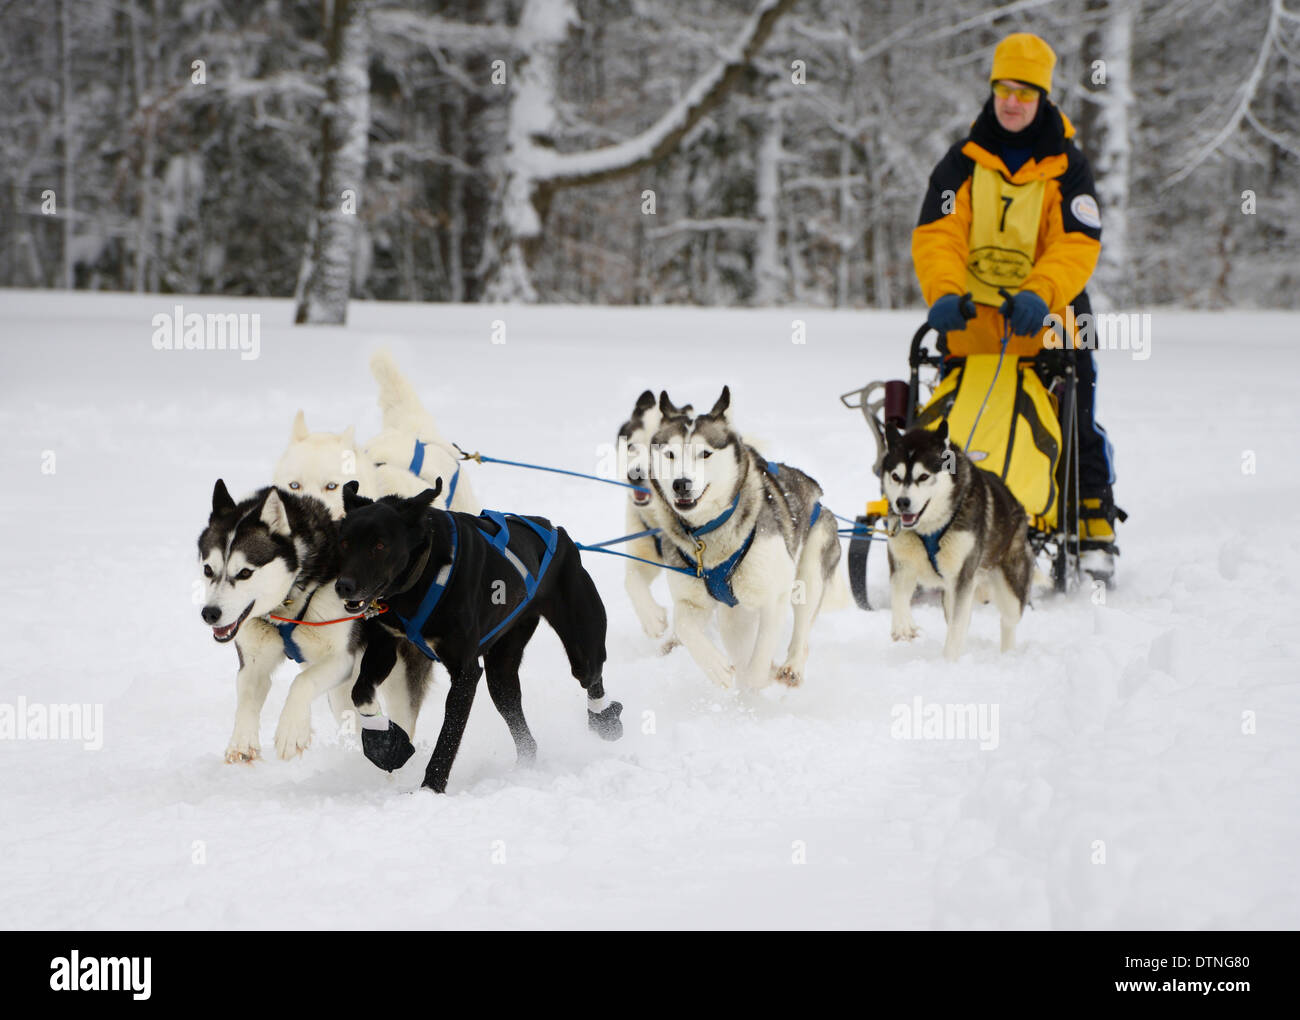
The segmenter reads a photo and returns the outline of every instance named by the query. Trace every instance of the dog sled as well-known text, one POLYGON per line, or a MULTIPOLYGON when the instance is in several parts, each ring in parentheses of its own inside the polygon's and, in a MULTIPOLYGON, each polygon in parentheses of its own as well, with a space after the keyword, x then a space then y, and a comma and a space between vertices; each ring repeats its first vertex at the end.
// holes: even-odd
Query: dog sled
MULTIPOLYGON (((1073 349, 1046 349, 1031 357, 984 354, 947 358, 943 336, 924 323, 911 338, 908 380, 876 380, 839 397, 844 406, 861 412, 875 439, 877 452, 872 471, 879 480, 886 449, 885 430, 887 423, 903 431, 916 427, 935 428, 946 419, 952 441, 961 444, 976 466, 998 475, 1023 505, 1029 518, 1029 541, 1036 558, 1048 560, 1053 590, 1063 593, 1079 582, 1078 543, 1081 516, 1076 353, 1073 349)), ((866 583, 872 543, 884 539, 890 511, 886 499, 869 500, 849 532, 848 569, 853 596, 860 609, 871 610, 866 583)))

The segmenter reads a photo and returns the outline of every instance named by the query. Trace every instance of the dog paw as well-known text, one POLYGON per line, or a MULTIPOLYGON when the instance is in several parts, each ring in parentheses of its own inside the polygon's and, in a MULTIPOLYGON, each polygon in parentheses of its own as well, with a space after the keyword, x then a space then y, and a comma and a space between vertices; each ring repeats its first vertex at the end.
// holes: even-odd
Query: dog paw
POLYGON ((365 757, 381 769, 391 772, 402 767, 414 753, 415 749, 409 737, 402 727, 390 720, 386 730, 362 729, 362 747, 365 757))
POLYGON ((225 752, 225 763, 249 763, 260 758, 259 735, 256 723, 249 726, 237 723, 225 752))
POLYGON ((919 634, 919 629, 910 621, 902 623, 895 623, 891 630, 891 638, 895 641, 910 641, 916 638, 919 634))
POLYGON ((719 663, 705 668, 706 676, 715 684, 726 689, 731 689, 735 687, 737 678, 736 669, 729 664, 719 663))
POLYGON ((775 670, 773 675, 775 680, 789 687, 796 687, 801 684, 803 678, 801 672, 790 666, 787 665, 775 670))
POLYGON ((605 709, 598 713, 588 711, 588 718, 589 728, 604 740, 611 741, 619 739, 623 734, 623 725, 619 717, 623 706, 618 701, 612 701, 605 709))
POLYGON ((225 750, 225 762, 229 764, 250 764, 260 758, 260 748, 254 745, 247 745, 239 748, 233 744, 225 750))
POLYGON ((309 747, 311 739, 311 731, 310 714, 291 719, 282 716, 276 730, 275 741, 277 756, 282 760, 289 760, 301 754, 309 747))
POLYGON ((659 648, 657 653, 661 656, 666 656, 680 645, 680 641, 674 636, 670 636, 659 648))
POLYGON ((655 640, 662 638, 668 631, 668 617, 665 610, 660 608, 646 618, 641 619, 643 630, 648 638, 655 640))

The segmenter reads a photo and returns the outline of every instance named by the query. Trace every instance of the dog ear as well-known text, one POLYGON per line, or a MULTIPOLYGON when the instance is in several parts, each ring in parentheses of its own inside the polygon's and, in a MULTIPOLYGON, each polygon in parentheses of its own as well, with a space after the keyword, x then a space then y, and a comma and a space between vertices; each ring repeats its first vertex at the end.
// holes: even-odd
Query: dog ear
POLYGON ((639 396, 634 409, 634 413, 641 414, 655 406, 656 400, 653 391, 648 389, 639 396))
POLYGON ((724 385, 722 392, 715 404, 709 413, 711 417, 725 418, 726 413, 730 405, 730 395, 729 386, 724 385))
POLYGON ((302 409, 299 409, 296 414, 291 427, 291 442, 299 442, 306 439, 310 434, 308 427, 305 420, 305 415, 302 409))
POLYGON ((660 392, 659 403, 659 408, 661 413, 665 418, 679 415, 681 412, 672 402, 668 395, 666 389, 660 392))
POLYGON ((403 514, 408 520, 415 521, 421 520, 426 512, 442 492, 442 480, 439 476, 432 488, 427 488, 420 493, 401 502, 401 509, 403 514))
POLYGON ((359 481, 354 479, 346 483, 343 488, 343 502, 345 513, 372 503, 371 499, 359 496, 359 481))
POLYGON ((949 436, 949 430, 947 420, 943 418, 936 432, 936 434, 940 440, 946 441, 949 436))
POLYGON ((291 535, 291 530, 285 505, 278 490, 272 487, 267 493, 258 518, 267 526, 271 533, 287 537, 291 535))
POLYGON ((356 451, 355 432, 355 428, 351 425, 341 433, 340 442, 345 449, 356 451))
POLYGON ((886 450, 896 448, 900 441, 901 435, 896 426, 891 422, 886 424, 885 431, 886 450))
POLYGON ((236 503, 230 495, 223 479, 218 479, 214 487, 212 501, 212 517, 235 509, 236 503))
POLYGON ((406 504, 417 507, 422 510, 432 505, 442 492, 443 483, 440 475, 432 488, 427 488, 420 493, 406 500, 406 504))

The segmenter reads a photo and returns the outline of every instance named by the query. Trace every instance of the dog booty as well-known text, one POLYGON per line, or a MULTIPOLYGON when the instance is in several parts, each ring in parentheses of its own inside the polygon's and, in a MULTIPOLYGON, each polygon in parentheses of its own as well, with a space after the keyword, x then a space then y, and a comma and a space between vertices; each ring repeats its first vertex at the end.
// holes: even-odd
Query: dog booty
POLYGON ((588 711, 588 720, 590 729, 603 739, 609 741, 618 740, 623 734, 623 726, 619 717, 623 706, 618 701, 613 701, 599 713, 588 711))
POLYGON ((362 747, 365 757, 381 769, 391 772, 402 767, 413 754, 415 749, 409 737, 403 729, 389 719, 387 729, 362 728, 362 747))

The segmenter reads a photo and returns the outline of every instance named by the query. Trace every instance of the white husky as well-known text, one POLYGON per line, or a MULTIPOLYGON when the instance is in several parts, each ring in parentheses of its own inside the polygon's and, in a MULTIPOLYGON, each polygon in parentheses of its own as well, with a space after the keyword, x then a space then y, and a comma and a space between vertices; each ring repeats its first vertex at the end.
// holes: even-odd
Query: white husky
POLYGON ((415 496, 431 486, 439 478, 443 478, 443 494, 437 506, 477 515, 482 509, 455 449, 442 437, 434 421, 385 348, 374 353, 369 366, 378 384, 383 428, 370 442, 359 448, 352 425, 341 433, 311 433, 302 410, 298 410, 292 425, 289 445, 277 464, 273 480, 277 487, 323 500, 336 521, 343 517, 343 484, 355 478, 359 483, 359 493, 372 499, 385 495, 415 496))

